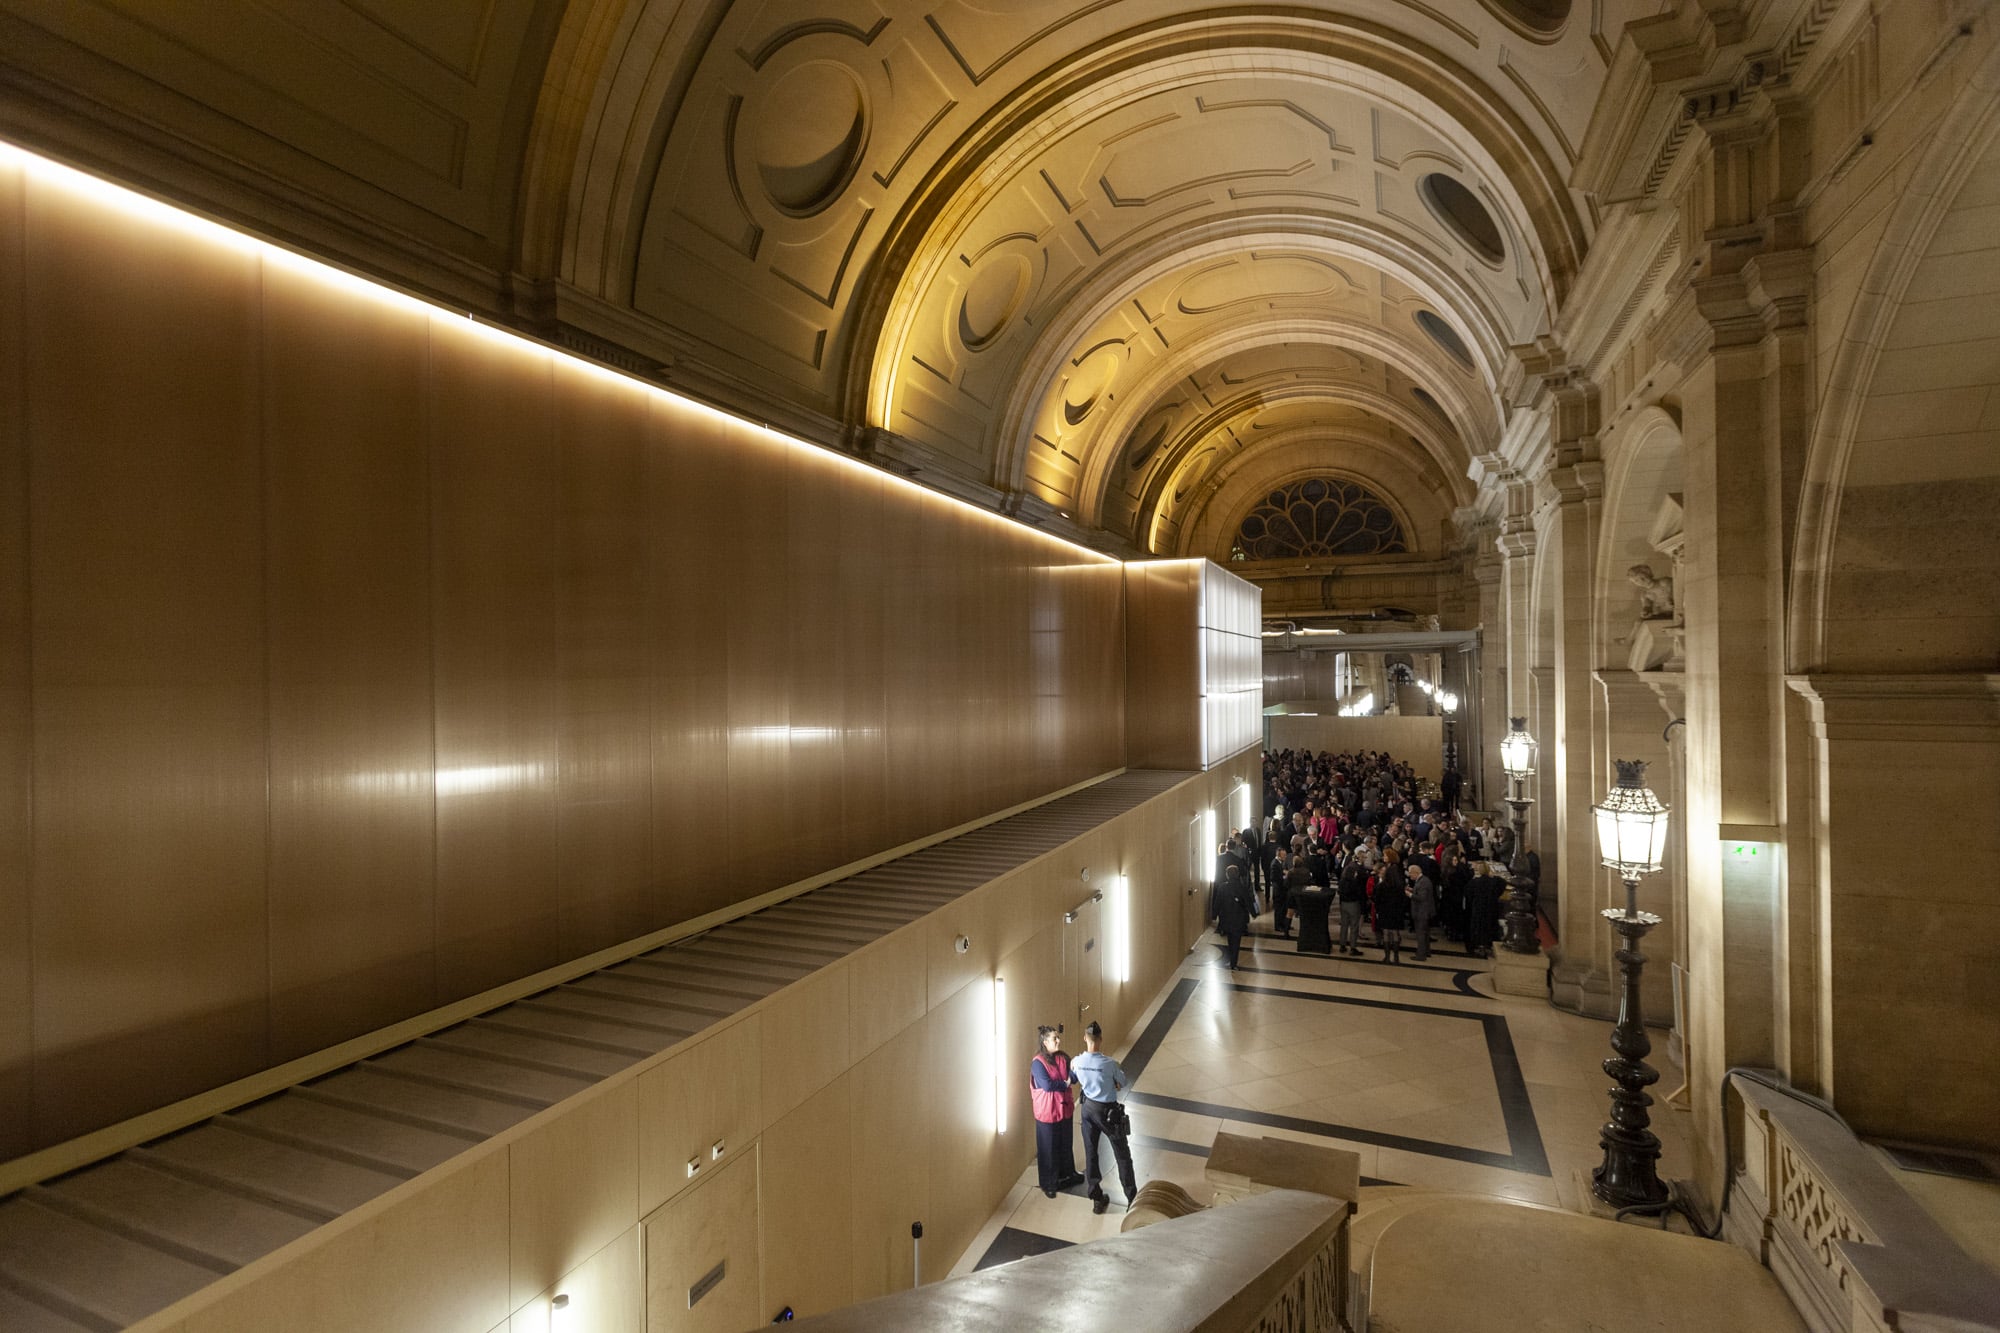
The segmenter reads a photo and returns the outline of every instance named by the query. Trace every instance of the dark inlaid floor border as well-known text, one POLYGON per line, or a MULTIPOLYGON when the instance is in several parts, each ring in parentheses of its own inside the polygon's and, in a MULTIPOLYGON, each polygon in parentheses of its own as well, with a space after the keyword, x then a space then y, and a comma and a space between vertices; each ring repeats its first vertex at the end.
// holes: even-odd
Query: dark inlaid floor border
MULTIPOLYGON (((1491 961, 1483 958, 1477 958, 1465 950, 1445 948, 1433 943, 1430 951, 1431 955, 1463 958, 1475 961, 1491 961)), ((1277 934, 1273 931, 1255 930, 1246 933, 1246 938, 1255 938, 1296 942, 1296 933, 1289 936, 1277 934)), ((1414 930, 1404 930, 1407 948, 1414 949, 1414 930)), ((1380 949, 1381 945, 1371 933, 1369 947, 1380 949)), ((1337 920, 1332 935, 1337 942, 1339 935, 1337 920)), ((1305 956, 1326 956, 1309 954, 1305 956)))
POLYGON ((1483 1000, 1490 999, 1471 987, 1470 978, 1478 973, 1468 970, 1442 969, 1425 969, 1449 973, 1452 980, 1452 989, 1378 980, 1334 976, 1311 972, 1293 971, 1239 963, 1237 971, 1269 976, 1278 976, 1356 986, 1393 989, 1438 995, 1455 995, 1483 1000))
MULTIPOLYGON (((1329 995, 1216 980, 1212 983, 1243 993, 1426 1015, 1481 1024, 1511 1151, 1505 1153, 1203 1101, 1135 1091, 1128 1095, 1132 1104, 1180 1111, 1350 1141, 1546 1177, 1552 1172, 1505 1016, 1391 1001, 1329 995)), ((1125 1064, 1135 1088, 1146 1066, 1202 982, 1200 978, 1182 978, 1140 1038, 1125 1064)))
POLYGON ((1003 1226, 972 1271, 981 1271, 1021 1259, 1050 1253, 1074 1246, 1072 1242, 1009 1226, 1003 1226))
MULTIPOLYGON (((1467 969, 1410 961, 1391 965, 1378 958, 1365 955, 1345 956, 1338 953, 1327 954, 1258 948, 1253 945, 1250 951, 1254 957, 1272 957, 1304 963, 1347 964, 1359 964, 1375 967, 1394 967, 1399 971, 1423 971, 1449 974, 1464 971, 1477 975, 1486 970, 1477 968, 1467 969)), ((1211 933, 1205 940, 1219 950, 1225 947, 1220 937, 1211 933)), ((1268 938, 1284 940, 1287 938, 1273 936, 1268 938)), ((1371 950, 1381 946, 1370 944, 1371 950)), ((1441 951, 1433 949, 1434 956, 1441 951)))
MULTIPOLYGON (((1212 1146, 1139 1134, 1134 1133, 1130 1140, 1131 1145, 1203 1158, 1207 1158, 1212 1153, 1212 1146)), ((1358 1179, 1361 1186, 1400 1186, 1401 1182, 1363 1175, 1358 1179)))

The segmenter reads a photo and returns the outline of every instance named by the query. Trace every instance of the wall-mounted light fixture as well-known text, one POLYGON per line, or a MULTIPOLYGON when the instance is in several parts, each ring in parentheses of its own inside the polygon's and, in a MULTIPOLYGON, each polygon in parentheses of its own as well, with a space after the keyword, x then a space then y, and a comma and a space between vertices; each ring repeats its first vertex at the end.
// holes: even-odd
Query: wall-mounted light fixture
POLYGON ((575 1317, 576 1303, 568 1293, 557 1293, 551 1298, 549 1322, 551 1333, 570 1333, 578 1327, 575 1317))
POLYGON ((1121 984, 1129 982, 1131 971, 1131 942, 1132 928, 1129 877, 1121 873, 1112 878, 1113 945, 1112 958, 1116 980, 1121 984))
POLYGON ((1251 784, 1247 781, 1239 782, 1236 792, 1239 803, 1237 825, 1239 829, 1252 827, 1254 817, 1253 792, 1251 784))
POLYGON ((1216 813, 1213 807, 1203 810, 1202 821, 1204 854, 1202 860, 1202 878, 1204 883, 1214 883, 1216 860, 1219 848, 1216 813))
POLYGON ((955 952, 962 955, 969 951, 969 936, 960 934, 955 937, 953 945, 955 952))
POLYGON ((995 976, 993 983, 992 1062, 994 1078, 994 1119, 996 1135, 1005 1135, 1008 1127, 1008 1077, 1005 979, 995 976))

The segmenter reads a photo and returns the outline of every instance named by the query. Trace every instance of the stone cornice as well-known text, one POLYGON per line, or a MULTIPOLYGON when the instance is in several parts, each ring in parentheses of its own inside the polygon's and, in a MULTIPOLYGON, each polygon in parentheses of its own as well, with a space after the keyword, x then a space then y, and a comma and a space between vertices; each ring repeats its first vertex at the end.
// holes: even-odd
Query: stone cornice
POLYGON ((2000 743, 2000 673, 1877 674, 1810 673, 1786 677, 1786 684, 1811 705, 1813 734, 1821 739, 1934 744, 1965 743, 1987 745, 2000 743))
POLYGON ((1664 197, 1697 128, 1710 135, 1727 132, 1738 112, 1769 115, 1767 89, 1801 68, 1841 10, 1868 10, 1867 0, 1776 0, 1762 5, 1736 0, 1689 0, 1666 13, 1627 23, 1572 176, 1572 186, 1594 194, 1605 204, 1664 197))

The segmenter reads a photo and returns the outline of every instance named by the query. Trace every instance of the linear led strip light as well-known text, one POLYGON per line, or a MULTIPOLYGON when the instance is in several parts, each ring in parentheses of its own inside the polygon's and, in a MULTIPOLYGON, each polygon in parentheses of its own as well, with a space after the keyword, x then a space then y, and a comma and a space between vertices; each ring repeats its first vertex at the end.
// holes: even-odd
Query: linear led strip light
POLYGON ((994 1114, 995 1134, 1004 1136, 1008 1127, 1009 1080, 1008 1074, 1005 979, 996 976, 992 984, 993 1012, 992 1039, 992 1061, 995 1093, 994 1114))
POLYGON ((1122 984, 1129 982, 1131 971, 1131 911, 1129 878, 1124 873, 1112 877, 1111 896, 1113 908, 1113 961, 1116 980, 1122 984))
POLYGON ((948 503, 1021 534, 1032 535, 1103 564, 1122 565, 1120 560, 847 456, 597 362, 466 311, 456 310, 284 247, 164 201, 66 165, 0 139, 0 169, 17 168, 34 181, 72 192, 143 224, 178 231, 199 240, 224 246, 312 277, 356 296, 375 300, 409 312, 441 317, 484 336, 579 368, 735 426, 755 430, 785 447, 812 449, 816 455, 905 488, 932 501, 948 503))

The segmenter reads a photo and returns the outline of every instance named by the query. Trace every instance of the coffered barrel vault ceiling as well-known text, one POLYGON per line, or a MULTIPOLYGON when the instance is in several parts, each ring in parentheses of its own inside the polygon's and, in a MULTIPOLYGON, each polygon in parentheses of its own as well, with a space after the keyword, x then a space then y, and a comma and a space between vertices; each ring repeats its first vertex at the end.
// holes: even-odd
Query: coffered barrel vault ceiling
POLYGON ((1468 469, 1506 427, 1500 384, 1507 350, 1544 334, 1590 239, 1589 207, 1565 185, 1619 30, 1648 0, 1390 0, 1197 7, 1165 0, 435 0, 420 6, 233 0, 166 10, 134 0, 0 0, 7 132, 467 304, 1031 519, 1077 528, 1110 549, 1217 555, 1264 489, 1309 475, 1352 476, 1399 510, 1413 552, 1437 554, 1470 490, 1468 469), (76 115, 48 115, 52 82, 76 115))

